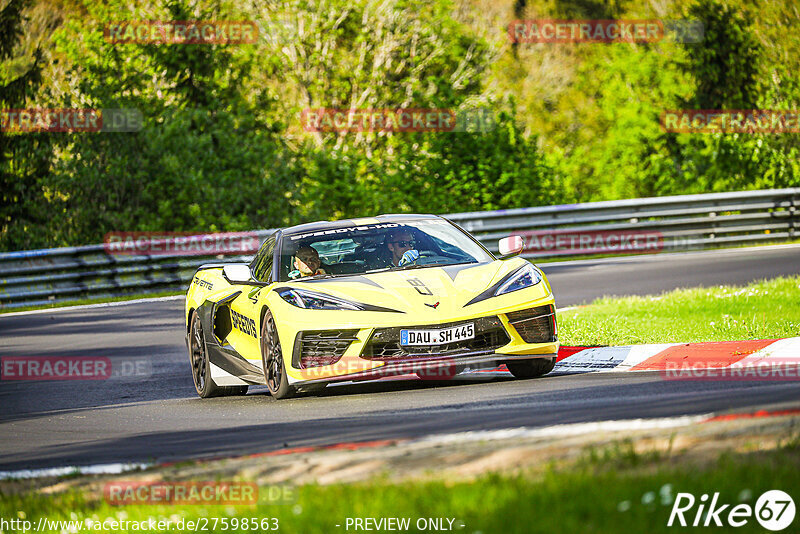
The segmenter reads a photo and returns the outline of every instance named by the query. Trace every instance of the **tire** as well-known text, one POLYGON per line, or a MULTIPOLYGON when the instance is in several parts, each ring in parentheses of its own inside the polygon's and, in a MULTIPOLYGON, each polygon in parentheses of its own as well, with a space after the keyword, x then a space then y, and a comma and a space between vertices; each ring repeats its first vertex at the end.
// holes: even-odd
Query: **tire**
POLYGON ((537 358, 537 359, 518 361, 510 361, 506 362, 506 366, 515 378, 522 379, 538 378, 552 371, 556 362, 556 358, 537 358))
POLYGON ((201 398, 242 395, 247 394, 248 386, 217 386, 211 377, 210 366, 201 322, 196 311, 191 314, 190 321, 189 354, 193 380, 196 391, 201 398))
POLYGON ((291 398, 296 392, 295 388, 288 384, 288 377, 286 373, 284 359, 274 320, 271 311, 267 310, 264 316, 262 325, 261 338, 262 365, 266 384, 273 398, 278 399, 291 398))

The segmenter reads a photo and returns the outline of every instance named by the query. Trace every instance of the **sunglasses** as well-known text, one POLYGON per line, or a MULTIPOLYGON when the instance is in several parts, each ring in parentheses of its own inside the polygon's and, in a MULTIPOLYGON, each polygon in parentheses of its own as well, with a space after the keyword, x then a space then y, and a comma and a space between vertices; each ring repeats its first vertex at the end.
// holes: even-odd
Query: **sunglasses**
POLYGON ((412 240, 407 241, 403 240, 405 241, 393 241, 392 243, 397 245, 400 247, 413 247, 416 243, 416 242, 412 240))

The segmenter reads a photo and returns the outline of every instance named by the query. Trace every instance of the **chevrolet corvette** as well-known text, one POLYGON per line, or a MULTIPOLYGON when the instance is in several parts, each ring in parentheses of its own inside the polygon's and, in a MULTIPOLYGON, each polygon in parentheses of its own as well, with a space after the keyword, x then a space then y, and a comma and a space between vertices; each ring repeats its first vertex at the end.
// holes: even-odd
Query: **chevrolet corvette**
POLYGON ((304 224, 279 230, 267 238, 250 263, 205 264, 196 271, 186 295, 185 332, 195 388, 200 397, 246 394, 249 385, 265 385, 276 400, 337 381, 369 380, 398 375, 417 375, 424 378, 450 378, 463 371, 487 369, 503 365, 517 378, 536 378, 553 370, 558 349, 554 294, 542 270, 519 256, 525 244, 520 236, 501 238, 497 257, 470 234, 445 218, 432 215, 383 215, 379 217, 304 224))

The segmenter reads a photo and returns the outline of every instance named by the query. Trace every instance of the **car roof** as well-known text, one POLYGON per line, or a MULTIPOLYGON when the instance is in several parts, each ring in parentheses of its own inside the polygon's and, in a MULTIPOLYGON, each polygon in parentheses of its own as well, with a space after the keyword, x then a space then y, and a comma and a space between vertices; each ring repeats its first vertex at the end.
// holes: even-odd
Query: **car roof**
POLYGON ((384 223, 391 223, 431 219, 440 219, 440 216, 429 214, 384 214, 373 217, 346 219, 335 221, 320 221, 302 224, 282 229, 282 234, 289 234, 313 232, 324 230, 343 228, 351 226, 361 226, 384 223))

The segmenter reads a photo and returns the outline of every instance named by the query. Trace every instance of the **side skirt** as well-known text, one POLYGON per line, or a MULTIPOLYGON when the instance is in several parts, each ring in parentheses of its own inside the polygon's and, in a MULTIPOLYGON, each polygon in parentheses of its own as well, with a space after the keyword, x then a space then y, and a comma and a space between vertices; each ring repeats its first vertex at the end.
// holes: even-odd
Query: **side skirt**
POLYGON ((205 333, 210 331, 211 335, 205 335, 206 348, 212 371, 212 378, 215 384, 220 386, 235 385, 258 384, 262 385, 266 383, 264 378, 262 369, 245 359, 229 345, 220 346, 213 334, 213 315, 215 307, 214 303, 207 301, 197 309, 205 333), (234 383, 227 383, 232 380, 239 380, 234 383))

